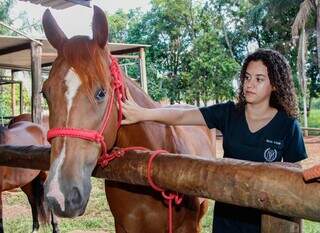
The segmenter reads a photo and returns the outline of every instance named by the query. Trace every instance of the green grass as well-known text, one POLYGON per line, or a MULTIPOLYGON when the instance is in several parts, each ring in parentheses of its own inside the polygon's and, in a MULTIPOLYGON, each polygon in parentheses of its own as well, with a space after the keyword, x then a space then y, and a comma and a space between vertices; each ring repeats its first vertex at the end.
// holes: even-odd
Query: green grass
MULTIPOLYGON (((114 233, 114 221, 108 206, 107 203, 104 191, 104 182, 102 179, 98 179, 92 178, 92 189, 90 199, 84 215, 73 219, 67 219, 63 218, 59 219, 59 228, 61 233, 65 233, 70 232, 75 230, 106 231, 109 233, 114 233)), ((25 195, 21 192, 11 195, 6 195, 5 202, 8 205, 18 205, 24 208, 30 208, 28 216, 19 216, 12 218, 6 219, 4 212, 4 224, 5 232, 14 233, 22 233, 31 232, 32 226, 31 210, 28 203, 25 195)), ((41 233, 48 233, 52 232, 51 226, 42 226, 40 230, 41 233)))
MULTIPOLYGON (((59 226, 61 233, 68 233, 76 230, 89 231, 105 231, 109 233, 115 233, 113 218, 107 204, 104 189, 104 180, 92 178, 93 187, 88 205, 85 213, 83 216, 72 219, 59 219, 59 226)), ((31 232, 32 225, 31 210, 27 216, 18 215, 7 219, 4 212, 4 227, 6 233, 20 233, 31 232)), ((5 195, 5 204, 11 206, 23 206, 23 208, 30 208, 28 204, 25 196, 21 191, 12 195, 5 195)), ((202 220, 202 233, 212 233, 212 223, 213 201, 210 201, 209 209, 206 215, 202 220)), ((304 233, 320 233, 320 223, 308 221, 304 221, 304 233)), ((51 233, 51 226, 44 227, 42 226, 39 233, 51 233)))
POLYGON ((303 224, 304 224, 304 233, 320 233, 320 223, 316 222, 309 221, 305 220, 303 224))
POLYGON ((320 128, 320 109, 311 109, 309 118, 308 119, 308 123, 309 127, 313 127, 320 128))

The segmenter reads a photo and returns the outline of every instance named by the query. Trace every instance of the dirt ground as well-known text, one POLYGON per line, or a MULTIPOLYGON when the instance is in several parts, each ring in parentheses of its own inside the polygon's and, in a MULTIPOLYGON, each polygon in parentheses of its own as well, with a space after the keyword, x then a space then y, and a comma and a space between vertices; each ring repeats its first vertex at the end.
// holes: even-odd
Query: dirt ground
MULTIPOLYGON (((7 202, 8 197, 14 195, 18 195, 20 191, 15 191, 11 192, 4 192, 3 195, 3 205, 4 221, 11 219, 10 220, 17 218, 22 215, 26 215, 30 214, 30 210, 28 206, 18 205, 10 203, 7 202)), ((316 164, 320 164, 320 136, 314 137, 316 136, 310 136, 305 138, 305 143, 307 150, 307 151, 309 158, 302 162, 302 164, 303 168, 307 168, 312 166, 316 164)), ((216 145, 217 147, 217 153, 218 157, 221 157, 223 153, 222 146, 222 138, 218 136, 216 145)), ((85 231, 77 230, 75 231, 71 231, 67 233, 108 233, 105 231, 85 231)))

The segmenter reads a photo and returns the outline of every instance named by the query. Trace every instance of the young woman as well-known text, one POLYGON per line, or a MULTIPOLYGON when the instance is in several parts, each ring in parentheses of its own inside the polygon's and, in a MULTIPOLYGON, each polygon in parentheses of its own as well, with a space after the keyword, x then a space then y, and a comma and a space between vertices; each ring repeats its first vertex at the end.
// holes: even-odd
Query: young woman
MULTIPOLYGON (((245 59, 240 75, 240 86, 236 103, 230 102, 199 108, 184 109, 178 108, 168 108, 146 109, 139 106, 130 97, 123 105, 123 113, 125 118, 121 124, 130 124, 142 121, 156 121, 171 125, 206 125, 210 128, 217 128, 223 133, 223 140, 224 157, 259 162, 272 162, 276 161, 295 162, 302 160, 307 157, 302 134, 297 120, 298 112, 296 97, 289 64, 281 54, 272 50, 259 49, 245 59)), ((213 233, 260 233, 261 219, 261 214, 258 210, 216 202, 214 213, 213 233)))

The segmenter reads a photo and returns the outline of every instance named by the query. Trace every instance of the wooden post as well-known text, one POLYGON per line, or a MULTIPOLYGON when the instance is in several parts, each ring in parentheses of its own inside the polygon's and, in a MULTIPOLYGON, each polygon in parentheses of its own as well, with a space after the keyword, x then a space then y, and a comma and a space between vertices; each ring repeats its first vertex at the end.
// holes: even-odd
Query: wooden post
POLYGON ((11 108, 12 116, 15 116, 16 114, 16 95, 15 86, 13 82, 14 80, 14 73, 16 73, 12 71, 11 74, 11 82, 12 80, 11 87, 11 108))
POLYGON ((42 85, 41 64, 41 62, 42 46, 35 42, 31 42, 31 66, 32 86, 32 98, 31 105, 32 121, 38 124, 40 124, 41 120, 41 97, 39 93, 40 93, 42 85))
POLYGON ((20 95, 19 99, 20 97, 19 101, 20 99, 19 103, 20 107, 20 114, 23 114, 23 93, 22 82, 19 83, 19 89, 20 95))
POLYGON ((148 95, 147 82, 146 65, 145 58, 145 53, 144 48, 140 48, 140 55, 139 53, 140 61, 140 67, 141 83, 142 88, 148 95))
POLYGON ((273 214, 271 215, 264 214, 262 215, 261 224, 261 233, 280 233, 278 232, 285 233, 302 233, 302 220, 297 218, 291 218, 273 214))

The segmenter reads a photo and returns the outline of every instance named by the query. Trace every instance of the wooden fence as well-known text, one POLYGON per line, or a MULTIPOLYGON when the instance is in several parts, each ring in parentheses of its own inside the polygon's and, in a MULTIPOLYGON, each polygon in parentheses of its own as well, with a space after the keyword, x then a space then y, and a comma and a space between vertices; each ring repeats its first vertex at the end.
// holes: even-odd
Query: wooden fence
MULTIPOLYGON (((190 157, 176 154, 161 154, 154 160, 152 176, 156 184, 163 188, 177 191, 181 193, 207 198, 223 202, 260 209, 267 213, 263 219, 263 233, 272 232, 299 232, 299 218, 320 221, 320 182, 305 183, 302 176, 302 169, 291 164, 281 163, 275 164, 250 162, 230 159, 207 160, 194 156, 190 157), (274 219, 268 215, 273 212, 278 216, 274 219), (282 222, 275 225, 275 220, 282 222)), ((113 161, 104 169, 98 166, 94 169, 93 176, 110 180, 140 185, 148 185, 147 176, 147 162, 150 156, 150 152, 142 151, 130 151, 120 158, 113 161)), ((46 147, 1 145, 0 150, 0 165, 48 170, 50 162, 50 148, 46 147)))

